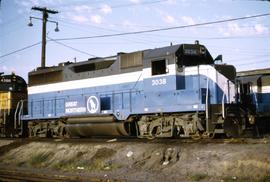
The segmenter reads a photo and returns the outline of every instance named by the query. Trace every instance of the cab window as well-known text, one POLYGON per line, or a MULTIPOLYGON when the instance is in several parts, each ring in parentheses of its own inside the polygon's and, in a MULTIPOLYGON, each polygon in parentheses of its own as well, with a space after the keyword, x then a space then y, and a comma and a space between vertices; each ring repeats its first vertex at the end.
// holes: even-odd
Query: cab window
POLYGON ((151 65, 152 71, 152 76, 155 75, 167 74, 166 73, 166 60, 164 59, 162 60, 158 60, 152 61, 151 65))

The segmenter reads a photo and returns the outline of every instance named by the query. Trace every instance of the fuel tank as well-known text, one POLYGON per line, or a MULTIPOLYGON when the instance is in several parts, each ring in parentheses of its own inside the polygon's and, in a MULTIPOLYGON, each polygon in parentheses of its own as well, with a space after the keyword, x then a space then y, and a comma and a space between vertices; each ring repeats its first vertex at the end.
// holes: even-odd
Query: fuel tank
POLYGON ((128 136, 129 134, 128 123, 121 121, 116 121, 114 117, 112 116, 92 116, 88 117, 76 117, 68 118, 67 121, 66 127, 68 134, 72 137, 81 137, 100 136, 128 136))

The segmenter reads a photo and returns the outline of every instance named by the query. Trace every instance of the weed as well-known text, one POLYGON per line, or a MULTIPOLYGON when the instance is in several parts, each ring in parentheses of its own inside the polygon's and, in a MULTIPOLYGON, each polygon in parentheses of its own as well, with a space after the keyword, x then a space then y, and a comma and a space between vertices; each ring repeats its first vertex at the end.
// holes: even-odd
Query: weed
POLYGON ((51 155, 54 155, 51 153, 41 153, 31 156, 31 158, 29 160, 29 165, 32 166, 37 167, 41 167, 45 165, 45 164, 48 160, 51 155))
POLYGON ((267 176, 259 177, 258 178, 252 177, 225 177, 221 179, 225 182, 268 182, 270 181, 270 177, 268 174, 267 176))
POLYGON ((266 176, 262 177, 258 179, 258 182, 269 182, 270 180, 270 175, 269 174, 266 176))
POLYGON ((189 175, 189 179, 193 180, 191 181, 196 181, 197 182, 209 177, 207 174, 205 174, 199 173, 201 174, 197 174, 189 175))
POLYGON ((85 154, 83 153, 79 153, 73 158, 67 161, 62 161, 58 163, 53 166, 56 169, 65 170, 69 171, 81 169, 79 170, 86 170, 90 171, 99 170, 112 170, 120 167, 111 163, 113 162, 107 162, 108 157, 109 158, 117 152, 113 150, 106 148, 102 148, 98 150, 97 151, 94 156, 90 159, 86 159, 82 157, 85 154))
POLYGON ((24 161, 16 163, 17 166, 20 167, 24 166, 26 163, 24 161))

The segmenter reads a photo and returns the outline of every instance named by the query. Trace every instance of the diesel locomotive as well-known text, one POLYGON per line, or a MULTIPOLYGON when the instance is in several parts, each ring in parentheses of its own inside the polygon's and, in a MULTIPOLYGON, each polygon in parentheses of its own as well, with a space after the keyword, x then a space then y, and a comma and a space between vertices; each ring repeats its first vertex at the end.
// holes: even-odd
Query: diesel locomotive
POLYGON ((29 73, 29 87, 22 78, 15 74, 7 75, 0 74, 0 137, 7 137, 21 136, 38 137, 82 137, 111 135, 116 136, 136 136, 140 138, 171 137, 194 137, 198 136, 213 137, 218 134, 236 137, 248 130, 255 129, 257 133, 269 128, 270 108, 270 99, 269 95, 270 75, 269 69, 240 72, 236 75, 236 70, 232 65, 218 64, 212 57, 205 46, 201 45, 196 40, 195 44, 183 44, 128 53, 119 53, 115 56, 90 59, 86 61, 77 63, 67 62, 61 63, 57 66, 39 68, 29 73))
POLYGON ((116 136, 136 136, 140 138, 171 137, 188 137, 199 136, 212 137, 217 134, 225 134, 229 136, 240 136, 244 130, 249 129, 254 123, 255 114, 253 110, 242 106, 239 95, 239 91, 236 80, 236 71, 233 65, 217 64, 205 46, 196 41, 195 44, 182 44, 128 53, 119 53, 115 56, 92 58, 86 61, 77 63, 65 62, 55 66, 35 70, 29 73, 28 98, 23 104, 28 107, 27 112, 20 112, 20 121, 27 124, 29 137, 62 137, 69 136, 82 137, 111 135, 116 136))
POLYGON ((270 69, 256 69, 258 70, 253 70, 238 72, 236 82, 237 80, 239 86, 240 100, 242 104, 249 108, 255 113, 254 116, 253 122, 257 122, 256 123, 261 134, 267 132, 270 128, 270 73, 270 69))
POLYGON ((9 137, 22 136, 26 134, 27 134, 27 128, 25 124, 21 122, 20 117, 20 116, 27 108, 24 104, 23 106, 23 101, 27 99, 27 85, 24 79, 17 75, 16 76, 13 72, 11 75, 4 75, 4 73, 0 73, 0 137, 9 137))

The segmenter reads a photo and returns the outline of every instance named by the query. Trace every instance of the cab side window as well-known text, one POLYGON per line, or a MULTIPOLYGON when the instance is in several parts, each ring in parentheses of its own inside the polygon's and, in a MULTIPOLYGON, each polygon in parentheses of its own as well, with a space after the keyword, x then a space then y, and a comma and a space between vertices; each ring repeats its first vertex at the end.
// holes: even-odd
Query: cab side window
POLYGON ((158 60, 152 61, 151 65, 152 71, 152 76, 157 75, 166 74, 166 60, 164 59, 160 60, 158 60))

